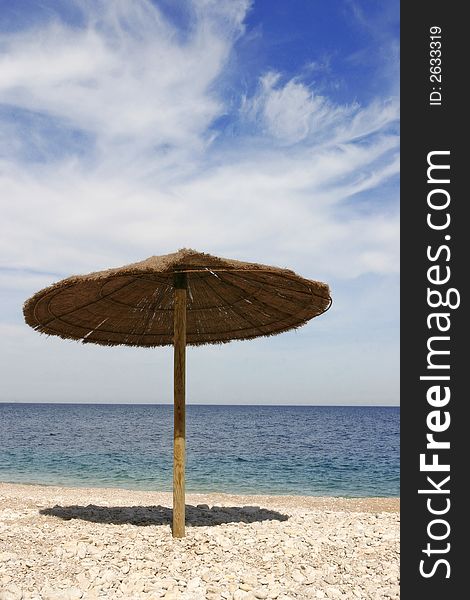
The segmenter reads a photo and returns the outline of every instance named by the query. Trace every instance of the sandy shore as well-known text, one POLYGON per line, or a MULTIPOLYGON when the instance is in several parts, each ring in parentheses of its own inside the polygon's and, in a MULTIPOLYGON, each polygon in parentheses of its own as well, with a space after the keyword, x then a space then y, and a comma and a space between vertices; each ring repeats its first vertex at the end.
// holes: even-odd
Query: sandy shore
POLYGON ((242 496, 222 494, 187 494, 187 536, 179 540, 171 538, 171 494, 98 488, 68 488, 0 483, 0 600, 64 600, 105 598, 189 600, 322 599, 378 600, 399 598, 399 499, 350 499, 288 496, 242 496))

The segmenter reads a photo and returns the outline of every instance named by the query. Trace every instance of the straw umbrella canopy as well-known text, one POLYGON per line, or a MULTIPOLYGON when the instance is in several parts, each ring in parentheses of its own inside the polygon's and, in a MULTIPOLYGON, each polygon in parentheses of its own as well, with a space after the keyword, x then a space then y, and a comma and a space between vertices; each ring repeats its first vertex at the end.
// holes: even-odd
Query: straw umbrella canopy
POLYGON ((108 346, 120 345, 149 347, 174 345, 174 461, 173 484, 173 537, 184 537, 185 512, 184 496, 185 440, 185 347, 226 342, 274 335, 299 327, 327 310, 332 305, 328 284, 303 278, 288 269, 222 258, 186 249, 174 253, 151 258, 121 267, 67 278, 39 291, 26 301, 23 308, 26 323, 41 333, 108 346))

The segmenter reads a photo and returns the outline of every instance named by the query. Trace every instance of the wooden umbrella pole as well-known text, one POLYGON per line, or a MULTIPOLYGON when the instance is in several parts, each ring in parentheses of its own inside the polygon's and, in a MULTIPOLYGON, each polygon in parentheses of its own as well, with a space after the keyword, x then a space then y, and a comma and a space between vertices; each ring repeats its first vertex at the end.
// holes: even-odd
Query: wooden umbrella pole
POLYGON ((185 534, 185 361, 186 339, 186 302, 187 274, 179 273, 174 275, 174 455, 173 478, 173 512, 172 533, 173 537, 182 538, 185 534))

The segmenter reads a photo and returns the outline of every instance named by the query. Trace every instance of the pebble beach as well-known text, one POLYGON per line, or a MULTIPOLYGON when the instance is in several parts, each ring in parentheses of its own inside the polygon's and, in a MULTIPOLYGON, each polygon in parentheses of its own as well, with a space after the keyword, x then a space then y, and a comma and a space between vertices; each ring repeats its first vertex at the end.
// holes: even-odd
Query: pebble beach
POLYGON ((172 497, 170 493, 98 488, 78 488, 0 483, 0 600, 65 600, 106 598, 187 600, 324 599, 394 600, 399 598, 399 498, 343 498, 303 496, 244 496, 224 494, 186 494, 186 536, 181 539, 172 538, 170 529, 172 497))

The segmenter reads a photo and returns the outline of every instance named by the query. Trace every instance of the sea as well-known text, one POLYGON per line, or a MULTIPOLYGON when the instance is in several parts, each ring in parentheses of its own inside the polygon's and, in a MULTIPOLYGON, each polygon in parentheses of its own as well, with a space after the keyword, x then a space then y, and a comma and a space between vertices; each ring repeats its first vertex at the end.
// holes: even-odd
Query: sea
MULTIPOLYGON (((399 407, 204 405, 186 405, 186 492, 221 492, 241 494, 281 494, 362 497, 372 496, 387 497, 399 496, 399 407)), ((172 491, 173 413, 172 405, 112 404, 0 403, 0 481, 82 487, 110 487, 140 490, 172 491)))

